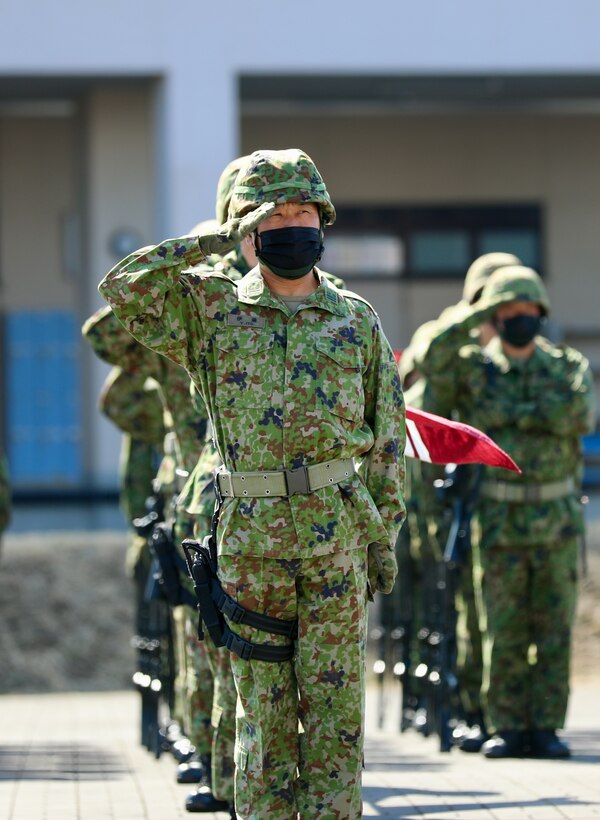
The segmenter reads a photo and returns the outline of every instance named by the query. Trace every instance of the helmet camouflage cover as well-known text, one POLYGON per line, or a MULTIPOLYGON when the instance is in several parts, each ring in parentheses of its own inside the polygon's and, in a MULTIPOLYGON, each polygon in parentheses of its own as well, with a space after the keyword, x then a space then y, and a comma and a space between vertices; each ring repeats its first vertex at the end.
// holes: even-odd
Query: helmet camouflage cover
POLYGON ((234 184, 240 170, 248 160, 250 156, 243 156, 235 159, 228 164, 223 171, 220 177, 217 185, 216 202, 216 218, 218 225, 225 223, 228 217, 229 206, 233 190, 234 184))
POLYGON ((312 202, 319 206, 323 225, 331 225, 335 221, 336 212, 321 175, 310 157, 300 149, 286 149, 284 150, 259 150, 254 152, 236 179, 229 208, 229 218, 240 217, 254 210, 265 202, 298 204, 312 202))
POLYGON ((518 265, 500 268, 488 280, 483 289, 481 299, 482 306, 487 302, 497 305, 515 301, 524 301, 538 303, 541 307, 543 312, 546 316, 550 311, 550 303, 547 291, 541 277, 533 269, 518 265))
POLYGON ((481 291, 487 280, 497 269, 508 266, 521 265, 521 260, 513 254, 502 252, 491 252, 483 255, 474 260, 467 271, 464 282, 463 291, 463 298, 470 303, 474 303, 481 294, 481 291))

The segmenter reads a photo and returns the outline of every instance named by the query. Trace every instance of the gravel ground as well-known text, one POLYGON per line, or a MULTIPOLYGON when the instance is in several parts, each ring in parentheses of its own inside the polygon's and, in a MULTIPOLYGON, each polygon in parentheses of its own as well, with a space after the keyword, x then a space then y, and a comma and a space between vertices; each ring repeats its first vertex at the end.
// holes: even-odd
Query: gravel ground
MULTIPOLYGON (((132 586, 124 571, 125 532, 99 530, 91 532, 18 532, 5 534, 0 566, 0 612, 3 628, 0 633, 0 692, 29 692, 79 690, 109 690, 129 687, 134 658, 130 645, 133 618, 132 586)), ((600 499, 599 495, 591 498, 588 508, 588 576, 581 581, 573 654, 573 676, 576 680, 600 678, 600 499)))

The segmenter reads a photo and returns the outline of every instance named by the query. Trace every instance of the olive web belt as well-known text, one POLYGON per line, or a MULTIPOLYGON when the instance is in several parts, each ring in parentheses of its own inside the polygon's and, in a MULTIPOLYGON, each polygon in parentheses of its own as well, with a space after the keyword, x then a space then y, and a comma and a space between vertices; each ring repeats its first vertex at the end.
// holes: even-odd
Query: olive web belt
POLYGON ((571 495, 576 491, 575 480, 571 477, 560 481, 535 484, 520 484, 511 482, 493 481, 486 480, 481 485, 481 496, 495 500, 511 503, 534 503, 554 500, 571 495))
POLYGON ((232 472, 220 467, 216 474, 220 492, 223 497, 262 497, 279 496, 288 497, 298 494, 307 494, 332 484, 338 484, 352 477, 356 471, 353 459, 342 459, 304 466, 296 469, 258 472, 232 472))

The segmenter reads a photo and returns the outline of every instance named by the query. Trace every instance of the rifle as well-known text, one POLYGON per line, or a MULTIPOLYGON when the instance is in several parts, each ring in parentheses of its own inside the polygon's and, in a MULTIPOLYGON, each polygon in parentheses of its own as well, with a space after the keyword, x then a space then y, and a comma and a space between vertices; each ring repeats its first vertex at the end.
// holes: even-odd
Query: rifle
MULTIPOLYGON (((132 677, 133 684, 141 694, 141 744, 158 758, 163 750, 162 735, 163 713, 173 703, 174 655, 172 629, 169 606, 161 591, 160 582, 160 570, 156 556, 152 557, 145 584, 144 593, 140 600, 137 620, 138 632, 132 639, 132 645, 137 651, 137 668, 132 677)), ((161 496, 152 496, 146 501, 147 515, 132 521, 137 534, 145 538, 150 548, 155 527, 163 520, 164 504, 161 496)))
POLYGON ((410 534, 406 523, 400 532, 396 547, 398 566, 397 592, 394 602, 393 621, 389 632, 392 676, 401 689, 399 728, 402 733, 413 725, 418 703, 413 666, 414 632, 416 609, 415 595, 417 568, 410 549, 410 534))
POLYGON ((457 616, 455 598, 463 565, 471 547, 471 521, 477 500, 482 473, 482 467, 471 465, 447 465, 445 478, 436 480, 434 485, 451 516, 451 522, 442 560, 435 565, 434 583, 436 595, 430 611, 431 618, 426 630, 426 671, 424 675, 427 707, 427 730, 435 732, 440 739, 440 751, 445 752, 451 750, 452 724, 460 713, 459 686, 456 665, 456 626, 457 616))

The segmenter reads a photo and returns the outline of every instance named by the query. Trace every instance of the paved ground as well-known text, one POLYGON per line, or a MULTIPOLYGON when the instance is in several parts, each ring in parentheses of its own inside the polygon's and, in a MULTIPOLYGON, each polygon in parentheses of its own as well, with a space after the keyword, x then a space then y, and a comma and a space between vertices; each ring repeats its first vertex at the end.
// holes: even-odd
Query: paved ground
MULTIPOLYGON (((5 695, 0 698, 0 820, 178 820, 190 816, 182 809, 187 787, 175 784, 173 759, 165 754, 158 762, 137 744, 137 695, 132 692, 35 695, 5 695)), ((438 753, 436 741, 410 732, 400 736, 395 730, 395 697, 388 692, 388 725, 381 731, 374 727, 374 703, 371 694, 368 703, 366 766, 364 778, 364 816, 411 820, 430 818, 437 820, 565 820, 591 820, 600 816, 600 684, 583 684, 574 689, 566 734, 575 753, 570 761, 488 761, 476 755, 438 753)), ((224 820, 225 814, 204 816, 224 820)))

